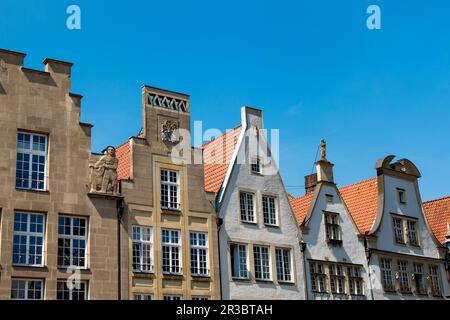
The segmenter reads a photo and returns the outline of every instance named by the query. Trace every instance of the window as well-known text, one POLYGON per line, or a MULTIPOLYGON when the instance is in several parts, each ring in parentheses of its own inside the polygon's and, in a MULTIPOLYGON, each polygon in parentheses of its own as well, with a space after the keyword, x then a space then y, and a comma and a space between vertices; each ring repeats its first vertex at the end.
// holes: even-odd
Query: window
POLYGON ((134 295, 134 300, 142 300, 140 301, 148 300, 146 301, 150 300, 153 300, 153 296, 152 294, 136 293, 134 295))
POLYGON ((11 285, 11 299, 16 300, 43 300, 43 280, 27 279, 14 279, 13 277, 11 285))
POLYGON ((181 245, 180 230, 172 230, 162 229, 162 267, 163 273, 170 274, 181 274, 181 245))
POLYGON ((399 203, 404 204, 406 204, 406 194, 404 189, 397 188, 398 199, 399 203))
POLYGON ((382 278, 383 286, 385 291, 394 291, 394 286, 392 274, 392 260, 388 259, 381 259, 381 266, 382 278))
POLYGON ((253 199, 254 195, 250 193, 242 192, 240 194, 240 205, 241 221, 246 222, 254 223, 255 222, 254 209, 254 203, 253 199))
POLYGON ((276 217, 276 199, 275 197, 267 196, 263 196, 262 199, 263 208, 264 224, 269 225, 275 225, 277 224, 276 217))
POLYGON ((334 197, 334 196, 330 194, 326 194, 325 197, 326 195, 326 199, 327 203, 333 203, 334 197))
POLYGON ((341 240, 340 233, 339 216, 337 213, 325 212, 325 225, 326 237, 327 241, 339 241, 341 240))
POLYGON ((261 174, 261 162, 259 158, 255 157, 251 159, 251 172, 257 174, 261 174))
POLYGON ((408 274, 408 262, 406 261, 398 261, 398 273, 400 285, 400 290, 403 292, 407 292, 407 293, 411 291, 409 279, 408 274))
POLYGON ((330 288, 332 293, 337 294, 345 294, 345 280, 343 271, 343 267, 340 265, 331 264, 329 270, 330 268, 330 288))
POLYGON ((29 133, 19 132, 17 142, 16 174, 16 187, 22 189, 41 190, 45 190, 45 178, 47 154, 47 136, 29 133))
POLYGON ((192 299, 194 301, 205 301, 209 300, 209 297, 203 296, 193 296, 192 299))
POLYGON ((417 224, 417 222, 413 220, 406 220, 407 226, 408 241, 410 245, 415 245, 415 246, 419 245, 419 243, 416 230, 417 224))
POLYGON ((232 273, 232 277, 235 278, 246 279, 249 277, 247 263, 247 246, 243 244, 231 244, 230 247, 231 263, 232 273))
POLYGON ((132 226, 132 270, 135 272, 153 272, 153 236, 151 227, 136 226, 132 226))
POLYGON ((59 216, 58 227, 58 267, 75 267, 86 268, 87 266, 86 252, 87 234, 87 219, 79 217, 59 216))
POLYGON ((44 231, 45 217, 43 214, 32 213, 14 212, 13 243, 13 265, 34 266, 43 266, 44 231))
POLYGON ((180 298, 183 298, 179 295, 164 295, 163 298, 163 300, 183 300, 180 298))
POLYGON ((180 210, 179 195, 179 175, 177 171, 167 170, 163 169, 161 172, 161 206, 163 209, 176 210, 180 210))
POLYGON ((311 288, 313 292, 320 293, 325 293, 327 292, 326 285, 326 276, 324 268, 324 265, 321 263, 312 262, 311 261, 310 266, 311 288))
POLYGON ((75 283, 70 282, 70 280, 57 281, 57 300, 88 300, 87 291, 88 286, 86 281, 79 281, 75 283))
POLYGON ((434 265, 430 265, 429 267, 430 285, 432 293, 435 296, 440 296, 442 295, 440 283, 439 268, 439 267, 434 265))
POLYGON ((283 281, 288 282, 292 281, 291 270, 291 259, 290 250, 288 249, 277 248, 275 251, 276 251, 276 260, 277 276, 277 280, 279 281, 283 281))
POLYGON ((270 258, 269 249, 268 247, 254 246, 254 253, 255 275, 255 279, 260 280, 271 280, 270 267, 270 258))
POLYGON ((352 267, 348 267, 348 271, 349 291, 350 295, 364 295, 363 286, 363 279, 361 275, 361 268, 356 266, 350 266, 352 267))
POLYGON ((419 294, 426 294, 426 289, 424 275, 423 269, 423 265, 421 264, 415 263, 414 266, 414 275, 413 273, 415 289, 418 295, 419 294))
POLYGON ((208 246, 207 241, 208 241, 206 233, 194 232, 190 232, 190 243, 191 249, 190 247, 191 259, 191 274, 194 275, 209 276, 208 259, 208 246))
POLYGON ((393 223, 394 229, 395 241, 398 243, 403 244, 405 243, 403 231, 403 224, 401 219, 397 218, 393 218, 393 223))

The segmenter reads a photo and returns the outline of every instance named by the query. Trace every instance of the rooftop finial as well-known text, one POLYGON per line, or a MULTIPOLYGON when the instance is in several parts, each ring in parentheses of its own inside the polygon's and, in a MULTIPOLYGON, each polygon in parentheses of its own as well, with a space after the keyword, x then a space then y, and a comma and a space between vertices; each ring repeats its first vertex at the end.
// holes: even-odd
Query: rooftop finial
POLYGON ((320 160, 322 161, 326 161, 326 142, 323 138, 320 142, 320 160))

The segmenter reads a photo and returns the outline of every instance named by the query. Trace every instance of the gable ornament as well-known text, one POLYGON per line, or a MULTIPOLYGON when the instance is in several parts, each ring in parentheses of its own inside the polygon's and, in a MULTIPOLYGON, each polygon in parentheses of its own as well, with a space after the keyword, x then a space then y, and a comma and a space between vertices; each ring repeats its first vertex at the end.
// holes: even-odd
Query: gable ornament
POLYGON ((116 157, 116 148, 110 146, 105 149, 104 154, 94 165, 90 165, 91 173, 91 184, 90 193, 102 193, 106 194, 119 195, 118 180, 117 172, 118 164, 118 160, 116 157))
POLYGON ((169 120, 167 120, 162 123, 161 130, 161 138, 163 142, 167 142, 176 143, 179 141, 179 137, 176 131, 178 129, 178 125, 176 123, 169 120))

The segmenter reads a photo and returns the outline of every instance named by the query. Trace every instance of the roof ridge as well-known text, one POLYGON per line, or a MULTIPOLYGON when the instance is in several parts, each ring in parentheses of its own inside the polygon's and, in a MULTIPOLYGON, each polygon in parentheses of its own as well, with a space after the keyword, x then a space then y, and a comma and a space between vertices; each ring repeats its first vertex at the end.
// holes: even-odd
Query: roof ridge
POLYGON ((430 203, 440 201, 446 199, 450 199, 450 196, 446 196, 438 198, 430 200, 429 200, 422 202, 423 204, 428 203, 430 203))
POLYGON ((230 129, 214 139, 207 142, 203 144, 202 143, 202 148, 206 147, 209 144, 216 141, 220 138, 236 130, 241 127, 242 127, 242 124, 240 124, 235 127, 231 129, 230 129))

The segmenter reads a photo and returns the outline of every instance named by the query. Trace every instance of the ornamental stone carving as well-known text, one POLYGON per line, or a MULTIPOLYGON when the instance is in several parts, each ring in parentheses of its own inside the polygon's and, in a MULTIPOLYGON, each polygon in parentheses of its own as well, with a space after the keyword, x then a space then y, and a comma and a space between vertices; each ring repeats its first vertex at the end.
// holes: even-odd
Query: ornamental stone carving
POLYGON ((176 143, 180 140, 176 132, 178 128, 177 124, 169 120, 166 120, 166 121, 162 123, 161 132, 161 138, 163 142, 167 142, 176 143))
POLYGON ((117 173, 118 164, 118 160, 115 153, 116 151, 114 147, 110 146, 106 148, 103 155, 94 165, 90 165, 91 173, 91 193, 102 193, 106 194, 119 195, 117 173))
POLYGON ((322 161, 326 161, 326 141, 322 139, 320 142, 320 160, 322 161))

